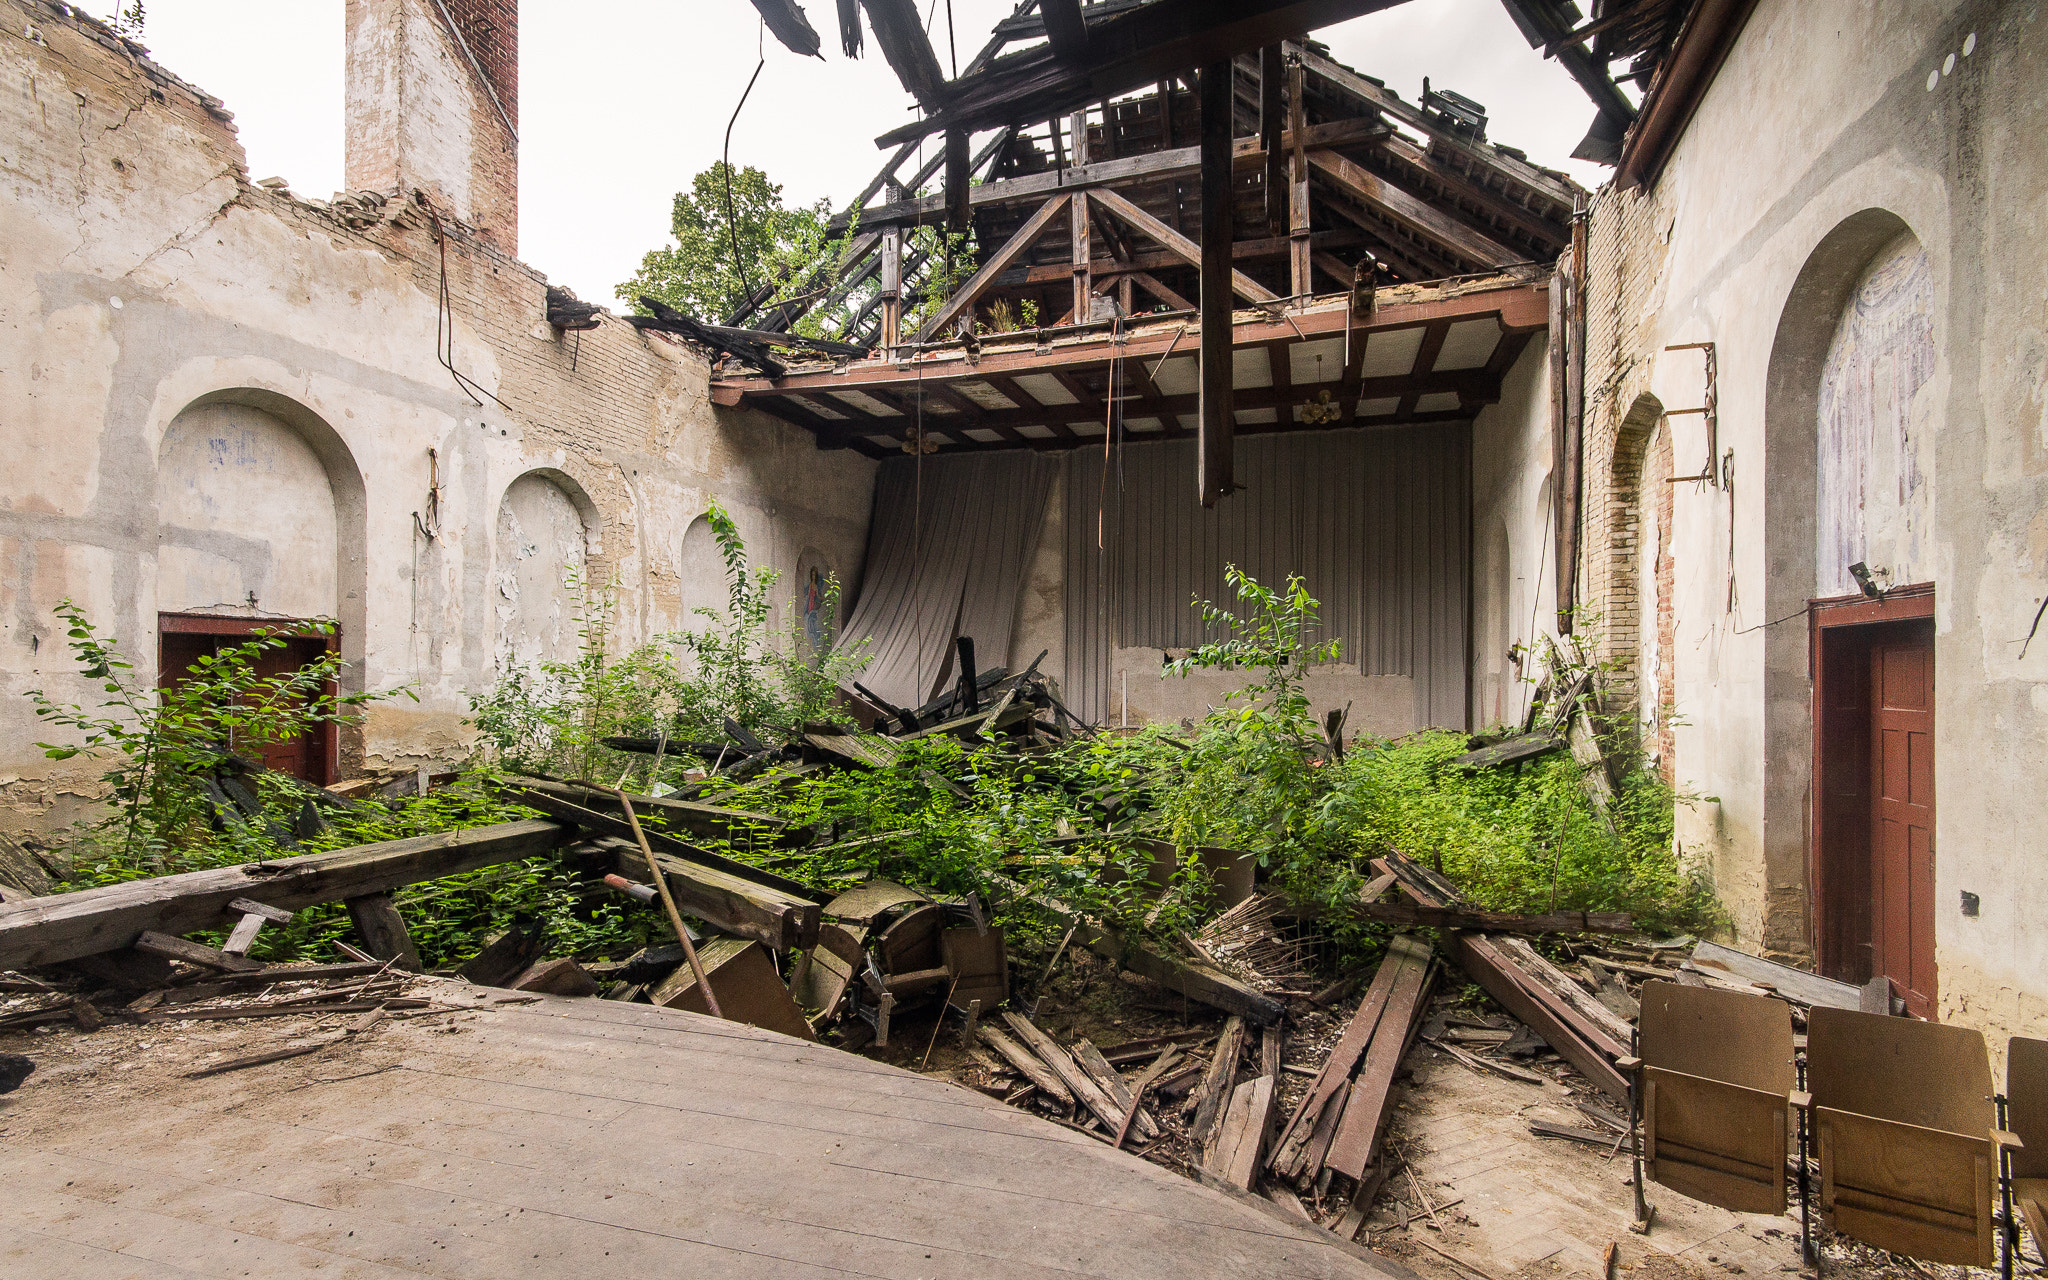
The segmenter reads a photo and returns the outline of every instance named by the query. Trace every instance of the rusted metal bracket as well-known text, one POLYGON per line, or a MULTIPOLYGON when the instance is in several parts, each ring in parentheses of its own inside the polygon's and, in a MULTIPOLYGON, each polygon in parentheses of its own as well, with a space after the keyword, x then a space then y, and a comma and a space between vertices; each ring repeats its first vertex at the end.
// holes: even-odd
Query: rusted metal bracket
POLYGON ((1666 483, 1703 481, 1717 488, 1722 487, 1717 468, 1718 457, 1717 372, 1716 346, 1713 341, 1667 345, 1664 351, 1700 350, 1704 351, 1705 375, 1704 403, 1701 407, 1665 411, 1666 418, 1696 414, 1704 416, 1707 442, 1707 463, 1700 474, 1667 477, 1666 483))

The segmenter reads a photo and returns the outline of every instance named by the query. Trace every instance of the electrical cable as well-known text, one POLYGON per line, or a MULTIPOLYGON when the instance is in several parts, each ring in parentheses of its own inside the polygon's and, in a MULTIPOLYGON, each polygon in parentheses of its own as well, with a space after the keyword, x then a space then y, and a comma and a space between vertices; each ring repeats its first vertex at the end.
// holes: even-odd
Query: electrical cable
POLYGON ((420 205, 428 216, 438 248, 439 260, 439 280, 437 300, 436 356, 439 362, 448 370, 458 386, 480 408, 483 404, 482 396, 487 396, 508 412, 512 408, 493 393, 460 372, 453 363, 455 328, 453 319, 452 296, 447 267, 445 234, 438 215, 423 196, 419 196, 420 205))
POLYGON ((746 297, 751 298, 755 291, 747 275, 745 259, 737 236, 737 221, 732 193, 730 155, 730 142, 732 130, 765 64, 765 44, 758 51, 757 64, 729 120, 725 131, 722 158, 722 173, 729 234, 734 254, 734 266, 739 275, 746 297))

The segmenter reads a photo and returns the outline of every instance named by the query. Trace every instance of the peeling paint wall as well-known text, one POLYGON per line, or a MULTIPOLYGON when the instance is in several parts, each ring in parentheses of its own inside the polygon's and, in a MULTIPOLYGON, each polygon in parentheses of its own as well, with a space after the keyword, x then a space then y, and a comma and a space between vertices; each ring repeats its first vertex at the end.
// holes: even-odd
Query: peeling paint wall
MULTIPOLYGON (((1590 350, 1586 474, 1611 494, 1607 462, 1627 409, 1644 393, 1673 410, 1702 403, 1702 357, 1672 344, 1715 342, 1719 409, 1716 480, 1673 483, 1656 535, 1668 548, 1669 634, 1644 626, 1636 653, 1671 706, 1666 728, 1678 786, 1700 799, 1679 809, 1678 840, 1709 867, 1742 947, 1797 960, 1808 955, 1807 846, 1812 738, 1805 602, 1852 589, 1849 561, 1936 586, 1936 939, 1940 1016, 2003 1034, 2048 1032, 2048 901, 2033 891, 2048 814, 2048 644, 2022 645, 2048 583, 2048 169, 2038 142, 2048 129, 2048 28, 2036 3, 1808 4, 1762 0, 1652 190, 1602 193, 1593 210, 1590 350), (1963 915, 1963 893, 1979 895, 1981 914, 1963 915)), ((1674 475, 1695 475, 1709 459, 1702 418, 1669 416, 1651 439, 1674 475)), ((1584 548, 1591 583, 1618 544, 1604 535, 1584 548)))
POLYGON ((351 688, 411 688, 420 700, 380 704, 343 744, 343 770, 456 762, 469 750, 465 693, 487 687, 505 660, 558 654, 575 641, 561 571, 617 583, 616 647, 632 646, 682 626, 690 600, 723 600, 722 580, 686 554, 685 531, 717 499, 734 515, 756 563, 781 570, 792 602, 799 558, 808 548, 848 578, 858 575, 872 495, 873 463, 850 451, 824 452, 805 431, 755 413, 713 407, 702 353, 611 319, 577 339, 545 324, 544 277, 501 251, 433 196, 315 200, 252 186, 226 110, 90 20, 37 0, 0 3, 0 209, 0 436, 10 465, 0 469, 0 829, 52 828, 76 817, 97 798, 99 763, 44 759, 27 689, 90 703, 96 689, 76 678, 51 607, 71 597, 152 676, 159 611, 198 610, 253 617, 326 613, 338 619, 351 688))

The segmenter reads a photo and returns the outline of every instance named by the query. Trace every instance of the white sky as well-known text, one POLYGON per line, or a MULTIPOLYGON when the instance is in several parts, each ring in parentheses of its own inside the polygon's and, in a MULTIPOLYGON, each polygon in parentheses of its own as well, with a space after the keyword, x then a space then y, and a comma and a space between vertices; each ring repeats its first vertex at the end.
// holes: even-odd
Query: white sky
MULTIPOLYGON (((601 6, 563 0, 526 0, 521 9, 521 257, 586 299, 617 307, 613 292, 648 250, 666 241, 672 194, 720 157, 725 125, 756 63, 758 20, 749 0, 612 0, 601 6)), ((168 69, 222 99, 235 115, 254 179, 281 175, 300 194, 324 198, 342 186, 343 0, 148 0, 144 43, 168 69)), ((1528 48, 1498 0, 1414 0, 1393 10, 1316 32, 1338 60, 1381 79, 1414 102, 1423 78, 1482 102, 1490 112, 1489 139, 1525 149, 1535 162, 1564 170, 1591 188, 1610 171, 1567 159, 1594 116, 1590 103, 1561 67, 1528 48)), ((766 36, 766 65, 732 133, 732 161, 765 169, 791 203, 850 199, 886 158, 872 138, 911 118, 912 104, 871 39, 858 62, 841 56, 832 0, 803 0, 813 25, 824 38, 826 61, 800 59, 766 36)), ((952 0, 960 61, 971 59, 1014 0, 952 0)), ((931 28, 942 66, 949 66, 943 1, 931 28)))

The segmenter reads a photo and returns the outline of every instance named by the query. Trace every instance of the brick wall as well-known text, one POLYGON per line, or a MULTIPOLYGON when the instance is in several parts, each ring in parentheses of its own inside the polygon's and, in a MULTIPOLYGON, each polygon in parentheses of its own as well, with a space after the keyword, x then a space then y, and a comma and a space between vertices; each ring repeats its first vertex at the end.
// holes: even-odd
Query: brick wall
MULTIPOLYGON (((1583 434, 1584 519, 1580 549, 1578 605, 1585 630, 1598 635, 1598 656, 1610 666, 1605 711, 1616 730, 1640 723, 1641 665, 1644 643, 1639 556, 1655 550, 1640 546, 1645 501, 1667 491, 1668 462, 1659 464, 1647 456, 1664 407, 1648 391, 1656 352, 1650 328, 1658 306, 1665 249, 1659 233, 1669 222, 1658 198, 1606 189, 1594 197, 1587 238, 1585 418, 1583 434)), ((1659 536, 1668 536, 1668 523, 1658 520, 1659 536)))
POLYGON ((509 116, 511 125, 516 130, 518 123, 518 0, 442 0, 470 54, 480 66, 498 103, 509 116))

